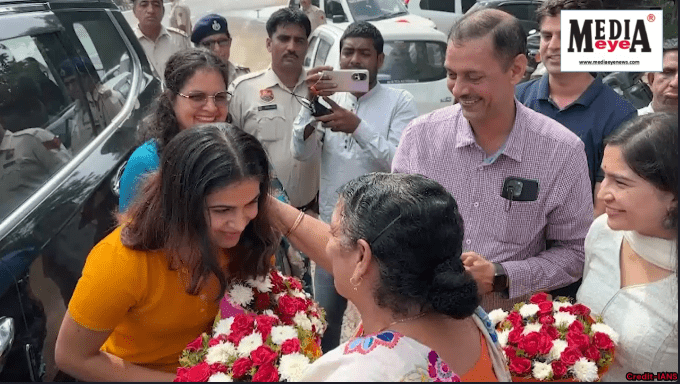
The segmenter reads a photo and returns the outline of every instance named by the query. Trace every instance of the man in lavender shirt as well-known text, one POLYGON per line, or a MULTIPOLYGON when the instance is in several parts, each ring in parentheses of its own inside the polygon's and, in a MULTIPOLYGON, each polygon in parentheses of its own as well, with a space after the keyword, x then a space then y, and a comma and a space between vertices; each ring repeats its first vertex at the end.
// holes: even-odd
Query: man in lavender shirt
POLYGON ((448 75, 447 85, 459 104, 437 110, 413 120, 404 131, 392 165, 393 172, 422 174, 441 183, 457 200, 465 225, 463 263, 474 277, 483 296, 482 304, 486 311, 501 307, 509 310, 514 303, 527 299, 530 294, 565 286, 581 278, 584 262, 584 240, 593 218, 590 180, 583 142, 573 133, 557 122, 524 106, 514 98, 514 87, 522 78, 527 64, 525 35, 517 19, 501 10, 485 9, 463 16, 451 30, 445 63, 448 75), (538 181, 539 190, 535 201, 510 201, 500 196, 507 177, 516 177, 538 181))

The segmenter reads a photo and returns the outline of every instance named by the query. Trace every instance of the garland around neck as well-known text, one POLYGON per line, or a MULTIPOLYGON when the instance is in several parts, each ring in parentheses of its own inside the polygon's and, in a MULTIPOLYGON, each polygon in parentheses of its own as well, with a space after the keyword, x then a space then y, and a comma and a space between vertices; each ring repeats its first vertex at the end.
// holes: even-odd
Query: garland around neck
POLYGON ((676 267, 677 265, 677 241, 642 235, 634 231, 623 231, 623 235, 633 251, 643 259, 661 268, 677 273, 676 267))

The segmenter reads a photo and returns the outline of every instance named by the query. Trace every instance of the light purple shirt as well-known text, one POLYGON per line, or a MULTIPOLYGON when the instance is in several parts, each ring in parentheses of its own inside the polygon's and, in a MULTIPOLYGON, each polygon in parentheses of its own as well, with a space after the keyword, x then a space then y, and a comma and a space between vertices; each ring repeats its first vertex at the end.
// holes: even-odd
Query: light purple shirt
POLYGON ((593 220, 593 204, 586 156, 583 142, 573 133, 559 123, 526 107, 515 100, 516 118, 503 150, 495 161, 486 164, 487 153, 477 144, 469 122, 463 117, 460 105, 439 109, 412 121, 404 131, 392 165, 392 172, 421 174, 442 184, 456 199, 465 224, 463 250, 477 252, 489 261, 501 263, 508 275, 510 300, 502 300, 499 294, 486 295, 482 303, 487 311, 499 307, 509 308, 514 302, 524 299, 529 294, 565 286, 579 279, 582 275, 584 263, 584 239, 593 220), (530 202, 513 201, 508 211, 508 201, 500 196, 506 177, 517 177, 539 180, 538 200, 530 202))

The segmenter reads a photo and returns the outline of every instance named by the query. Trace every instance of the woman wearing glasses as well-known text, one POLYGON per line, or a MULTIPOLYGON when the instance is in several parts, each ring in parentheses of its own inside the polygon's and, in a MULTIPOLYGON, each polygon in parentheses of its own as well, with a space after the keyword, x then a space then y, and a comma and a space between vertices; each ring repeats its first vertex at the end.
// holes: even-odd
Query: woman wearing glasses
POLYGON ((150 113, 144 120, 141 132, 144 143, 134 151, 126 165, 120 181, 119 209, 123 213, 136 197, 139 183, 148 173, 154 171, 158 166, 159 155, 167 143, 181 131, 201 123, 225 122, 228 114, 228 96, 227 87, 229 83, 227 67, 220 58, 208 51, 200 49, 192 49, 178 52, 171 56, 166 64, 164 76, 165 80, 164 90, 158 97, 150 113))
POLYGON ((140 190, 143 198, 135 200, 121 219, 121 225, 94 247, 89 255, 61 326, 56 345, 55 359, 60 369, 81 381, 173 381, 182 349, 203 332, 209 332, 218 311, 218 303, 232 280, 266 275, 270 268, 269 259, 278 241, 270 225, 266 197, 269 190, 269 163, 265 150, 256 138, 226 123, 212 123, 182 131, 164 146, 159 170, 147 179, 140 190))
POLYGON ((361 316, 362 324, 356 336, 323 356, 310 367, 301 381, 509 381, 510 377, 491 322, 478 304, 477 285, 461 262, 463 223, 454 198, 439 184, 420 175, 371 173, 352 180, 341 188, 330 225, 305 215, 294 208, 271 199, 273 223, 279 231, 287 232, 292 243, 326 270, 332 272, 337 292, 355 304, 361 316))

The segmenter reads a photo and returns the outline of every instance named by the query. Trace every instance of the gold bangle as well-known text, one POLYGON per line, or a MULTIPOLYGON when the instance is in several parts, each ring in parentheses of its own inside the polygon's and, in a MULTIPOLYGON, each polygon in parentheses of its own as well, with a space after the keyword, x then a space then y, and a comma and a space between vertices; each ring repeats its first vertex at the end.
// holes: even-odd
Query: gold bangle
POLYGON ((297 217, 294 223, 288 231, 284 236, 287 237, 298 227, 302 220, 305 215, 305 214, 302 210, 297 217))

